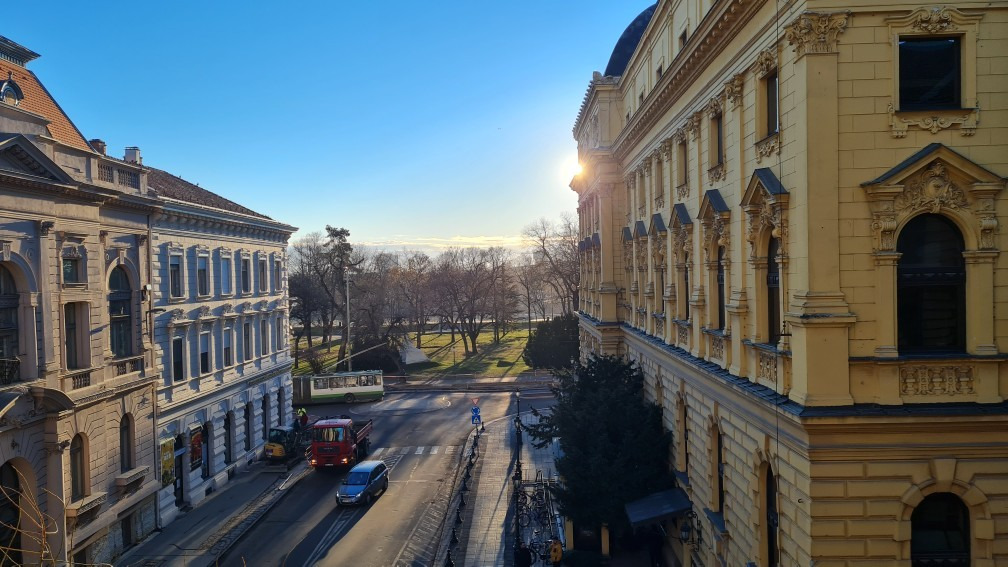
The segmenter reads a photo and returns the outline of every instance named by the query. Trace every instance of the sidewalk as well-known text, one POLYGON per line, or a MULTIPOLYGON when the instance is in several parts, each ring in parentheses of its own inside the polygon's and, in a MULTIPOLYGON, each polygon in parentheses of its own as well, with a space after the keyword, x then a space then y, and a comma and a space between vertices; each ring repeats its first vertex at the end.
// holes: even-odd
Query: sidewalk
POLYGON ((289 471, 278 472, 276 467, 268 467, 264 461, 256 461, 238 475, 236 479, 210 495, 197 507, 182 514, 162 530, 130 550, 115 562, 116 566, 143 567, 209 567, 285 494, 286 489, 306 475, 308 470, 303 460, 289 471))

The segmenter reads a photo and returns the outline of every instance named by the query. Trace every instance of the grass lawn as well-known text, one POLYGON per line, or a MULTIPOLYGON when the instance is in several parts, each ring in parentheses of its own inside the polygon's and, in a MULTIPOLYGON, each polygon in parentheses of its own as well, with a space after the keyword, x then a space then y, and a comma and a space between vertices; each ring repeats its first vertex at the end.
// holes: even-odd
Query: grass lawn
MULTIPOLYGON (((512 330, 502 337, 499 343, 494 344, 492 330, 485 330, 480 336, 477 342, 478 354, 465 357, 461 338, 457 333, 453 344, 450 333, 425 333, 422 338, 422 351, 430 358, 430 362, 415 364, 406 367, 406 374, 413 377, 435 378, 446 375, 464 375, 488 377, 516 376, 525 372, 532 372, 522 359, 521 355, 528 338, 528 330, 523 327, 516 330, 512 330)), ((339 350, 339 340, 335 338, 332 342, 331 352, 323 352, 327 361, 337 361, 339 350)), ((302 356, 300 362, 293 370, 294 375, 311 374, 311 369, 302 356)), ((317 337, 313 342, 317 349, 323 344, 317 337)), ((307 348, 307 342, 302 339, 300 347, 307 348)), ((415 340, 414 336, 410 335, 411 342, 415 340)))

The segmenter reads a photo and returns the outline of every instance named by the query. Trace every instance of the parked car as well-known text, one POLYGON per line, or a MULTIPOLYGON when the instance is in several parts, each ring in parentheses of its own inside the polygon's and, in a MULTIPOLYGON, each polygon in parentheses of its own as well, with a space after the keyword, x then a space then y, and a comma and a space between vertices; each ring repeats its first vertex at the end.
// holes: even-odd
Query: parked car
POLYGON ((384 462, 380 460, 362 461, 353 467, 344 479, 337 492, 337 505, 344 505, 360 504, 368 505, 376 498, 379 493, 383 493, 387 490, 389 481, 388 468, 384 462))

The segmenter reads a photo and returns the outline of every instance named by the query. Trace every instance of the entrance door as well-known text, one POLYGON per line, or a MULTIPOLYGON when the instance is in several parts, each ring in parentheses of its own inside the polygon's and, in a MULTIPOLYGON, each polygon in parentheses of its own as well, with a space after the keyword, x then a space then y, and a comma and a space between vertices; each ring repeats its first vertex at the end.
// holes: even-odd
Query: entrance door
POLYGON ((175 467, 174 492, 176 506, 180 508, 184 506, 183 475, 188 473, 183 466, 183 457, 187 449, 182 436, 180 435, 175 437, 175 467))

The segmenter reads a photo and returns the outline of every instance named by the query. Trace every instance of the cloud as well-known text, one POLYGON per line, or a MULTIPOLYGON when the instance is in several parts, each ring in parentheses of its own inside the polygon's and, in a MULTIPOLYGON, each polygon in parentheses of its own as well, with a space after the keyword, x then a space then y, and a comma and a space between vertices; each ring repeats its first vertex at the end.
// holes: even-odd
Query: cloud
POLYGON ((498 246, 514 250, 518 250, 528 247, 529 243, 526 238, 520 235, 472 236, 463 236, 459 235, 446 238, 403 235, 391 235, 389 239, 361 241, 354 242, 354 244, 371 248, 382 249, 403 249, 439 252, 448 248, 455 247, 465 248, 470 247, 486 248, 498 246))

